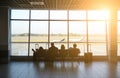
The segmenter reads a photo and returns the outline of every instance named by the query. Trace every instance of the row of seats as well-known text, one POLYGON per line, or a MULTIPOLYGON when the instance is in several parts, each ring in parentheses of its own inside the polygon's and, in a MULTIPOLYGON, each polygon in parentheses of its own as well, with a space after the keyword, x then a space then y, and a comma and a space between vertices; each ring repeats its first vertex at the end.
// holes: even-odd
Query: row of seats
POLYGON ((65 59, 65 57, 71 57, 69 58, 75 57, 79 57, 80 56, 79 53, 76 53, 66 49, 67 50, 62 51, 60 50, 59 49, 57 53, 53 52, 48 52, 48 50, 39 51, 39 50, 34 51, 34 49, 33 52, 34 52, 33 55, 33 60, 36 61, 42 59, 46 59, 46 60, 60 58, 61 59, 65 59))
POLYGON ((80 51, 77 47, 76 49, 77 45, 75 44, 73 44, 73 48, 65 49, 65 46, 63 45, 61 45, 61 49, 59 51, 58 48, 54 46, 54 43, 51 43, 51 47, 48 49, 44 49, 41 47, 38 48, 40 49, 34 49, 36 50, 32 49, 33 53, 33 60, 39 60, 40 57, 41 59, 41 57, 45 59, 53 59, 53 60, 57 58, 58 58, 58 57, 63 59, 65 57, 78 57, 80 53, 80 51))

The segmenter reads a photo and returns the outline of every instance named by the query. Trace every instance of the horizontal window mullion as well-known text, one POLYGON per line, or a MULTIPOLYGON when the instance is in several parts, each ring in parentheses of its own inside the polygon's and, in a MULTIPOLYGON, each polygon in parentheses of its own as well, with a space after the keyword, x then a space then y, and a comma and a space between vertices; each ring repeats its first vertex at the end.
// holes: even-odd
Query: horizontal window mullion
POLYGON ((9 19, 12 21, 29 21, 29 19, 9 19))
MULTIPOLYGON (((42 20, 36 19, 9 19, 12 21, 106 21, 104 20, 65 20, 59 19, 61 20, 56 19, 58 20, 50 19, 51 20, 47 19, 49 20, 41 19, 42 20)), ((120 20, 119 19, 119 21, 120 21, 120 20)))

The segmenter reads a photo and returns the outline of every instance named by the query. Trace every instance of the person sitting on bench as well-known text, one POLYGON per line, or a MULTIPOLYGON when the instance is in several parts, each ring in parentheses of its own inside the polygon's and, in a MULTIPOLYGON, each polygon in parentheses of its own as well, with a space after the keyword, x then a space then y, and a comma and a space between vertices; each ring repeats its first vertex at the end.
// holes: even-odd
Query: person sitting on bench
POLYGON ((73 44, 73 48, 70 48, 69 51, 69 56, 71 57, 75 57, 79 56, 80 52, 80 50, 81 49, 77 48, 77 44, 73 44))
POLYGON ((51 43, 51 47, 49 48, 47 54, 48 52, 48 57, 53 58, 57 56, 58 54, 58 48, 53 44, 55 43, 51 43))

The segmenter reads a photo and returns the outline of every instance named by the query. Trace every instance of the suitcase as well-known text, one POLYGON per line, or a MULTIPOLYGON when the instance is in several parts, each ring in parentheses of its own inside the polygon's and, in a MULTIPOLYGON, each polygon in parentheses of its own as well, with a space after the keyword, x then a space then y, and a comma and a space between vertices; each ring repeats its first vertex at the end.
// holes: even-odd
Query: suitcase
POLYGON ((86 51, 84 54, 84 61, 87 63, 92 62, 92 58, 91 45, 89 44, 88 43, 89 47, 88 45, 89 49, 87 53, 86 51))

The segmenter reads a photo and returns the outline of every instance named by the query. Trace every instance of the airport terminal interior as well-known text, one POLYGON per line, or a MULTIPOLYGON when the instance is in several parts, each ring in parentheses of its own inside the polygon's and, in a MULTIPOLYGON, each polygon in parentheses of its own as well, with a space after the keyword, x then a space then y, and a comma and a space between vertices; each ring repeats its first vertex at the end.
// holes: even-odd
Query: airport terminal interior
POLYGON ((0 3, 0 78, 58 78, 120 78, 120 20, 120 0, 1 0, 0 3))

